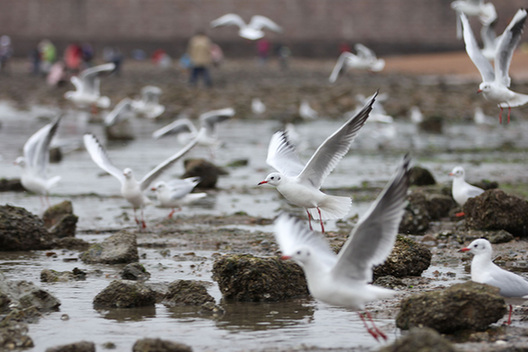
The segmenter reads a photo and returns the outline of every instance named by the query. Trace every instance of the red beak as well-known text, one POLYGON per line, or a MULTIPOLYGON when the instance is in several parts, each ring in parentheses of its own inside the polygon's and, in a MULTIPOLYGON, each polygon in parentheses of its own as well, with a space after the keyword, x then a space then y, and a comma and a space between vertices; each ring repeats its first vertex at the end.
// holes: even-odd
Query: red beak
POLYGON ((156 187, 152 187, 151 189, 152 191, 156 191, 156 187))
POLYGON ((291 256, 284 255, 279 258, 282 260, 286 260, 291 259, 291 256))
POLYGON ((461 249, 460 248, 459 252, 465 252, 470 251, 470 248, 466 247, 461 249))
POLYGON ((455 175, 451 172, 447 175, 449 176, 453 176, 455 175))
POLYGON ((483 90, 479 89, 477 90, 477 94, 481 93, 482 91, 483 90))
POLYGON ((257 184, 259 185, 266 184, 269 182, 265 181, 262 181, 257 184))

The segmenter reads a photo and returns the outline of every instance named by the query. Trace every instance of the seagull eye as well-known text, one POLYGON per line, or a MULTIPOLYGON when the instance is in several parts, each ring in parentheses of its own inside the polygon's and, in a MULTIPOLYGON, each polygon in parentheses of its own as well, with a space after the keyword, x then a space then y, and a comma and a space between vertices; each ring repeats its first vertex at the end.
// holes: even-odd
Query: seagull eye
POLYGON ((295 253, 298 255, 300 255, 302 253, 301 250, 299 250, 295 253))
POLYGON ((275 176, 274 178, 273 176, 269 179, 274 180, 275 176))
POLYGON ((478 248, 478 244, 476 244, 475 243, 474 248, 478 248))

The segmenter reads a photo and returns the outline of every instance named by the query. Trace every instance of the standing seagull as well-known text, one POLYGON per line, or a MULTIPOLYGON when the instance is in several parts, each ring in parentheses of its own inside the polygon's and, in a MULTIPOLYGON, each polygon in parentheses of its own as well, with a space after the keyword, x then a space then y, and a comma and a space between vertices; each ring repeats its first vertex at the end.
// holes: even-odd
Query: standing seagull
POLYGON ((143 215, 143 207, 151 201, 142 193, 150 184, 173 164, 187 153, 198 142, 195 138, 182 149, 158 165, 146 175, 138 182, 134 177, 131 168, 126 168, 123 170, 118 169, 109 159, 106 151, 93 134, 84 134, 84 144, 92 159, 99 167, 113 176, 121 182, 121 194, 128 202, 132 204, 134 210, 135 222, 143 228, 147 227, 143 215), (136 211, 139 207, 141 210, 141 222, 137 219, 136 211))
MULTIPOLYGON (((477 239, 470 243, 470 245, 460 250, 462 252, 468 252, 474 255, 471 265, 471 280, 475 282, 486 284, 499 288, 501 296, 512 298, 523 298, 528 299, 528 282, 523 277, 503 269, 494 264, 491 259, 492 253, 492 248, 490 242, 485 239, 477 239)), ((509 303, 509 314, 507 324, 511 324, 512 305, 509 303)))
POLYGON ((513 53, 520 40, 525 20, 528 14, 525 9, 519 9, 508 26, 502 34, 496 51, 494 63, 494 68, 481 51, 476 41, 466 16, 462 13, 460 16, 462 22, 465 45, 467 53, 479 71, 482 77, 482 82, 479 86, 478 93, 482 92, 485 98, 497 102, 500 109, 499 121, 502 123, 502 111, 504 107, 508 107, 508 124, 510 120, 511 107, 516 107, 528 103, 528 95, 513 92, 509 88, 511 80, 508 73, 513 53))
POLYGON ((200 126, 199 131, 190 120, 186 118, 178 119, 171 123, 153 132, 153 138, 158 139, 168 135, 184 133, 187 138, 197 139, 198 144, 208 147, 210 149, 211 155, 214 155, 214 151, 221 143, 218 139, 216 132, 216 124, 224 121, 234 116, 235 112, 234 108, 223 108, 225 109, 212 110, 202 114, 199 116, 200 126))
MULTIPOLYGON (((282 252, 282 259, 293 259, 302 267, 306 277, 309 291, 314 298, 331 305, 347 307, 363 311, 366 302, 391 297, 396 293, 392 290, 369 284, 372 280, 373 266, 383 263, 392 250, 404 211, 406 196, 409 184, 410 173, 409 169, 410 157, 406 155, 392 178, 367 212, 362 216, 337 255, 333 251, 324 237, 306 228, 298 221, 286 215, 280 215, 275 224, 275 237, 282 252)), ((363 315, 359 314, 370 334, 376 338, 388 338, 377 327, 369 328, 364 319, 363 315)))
POLYGON ((321 229, 324 234, 323 219, 340 219, 349 213, 352 201, 350 197, 332 196, 321 192, 320 188, 324 180, 348 151, 357 134, 368 118, 377 94, 376 92, 369 102, 354 116, 322 143, 304 167, 295 152, 295 148, 288 139, 287 134, 283 131, 276 132, 272 137, 268 148, 267 163, 278 171, 269 174, 259 185, 267 184, 273 186, 292 204, 305 208, 307 213, 311 230, 311 218, 320 220, 321 229))
POLYGON ((22 169, 21 182, 24 188, 29 191, 37 194, 45 198, 49 206, 49 201, 48 196, 50 188, 56 185, 59 181, 61 177, 57 176, 50 178, 47 177, 47 169, 49 162, 49 150, 50 144, 57 130, 62 116, 59 116, 54 122, 46 125, 40 129, 30 137, 24 145, 23 150, 23 156, 17 158, 15 164, 19 165, 22 169))
POLYGON ((462 207, 467 201, 470 198, 476 197, 484 192, 484 190, 478 187, 472 185, 466 182, 464 178, 465 176, 465 170, 460 166, 456 166, 448 175, 453 177, 452 190, 452 195, 454 200, 462 207))
POLYGON ((176 179, 166 183, 162 181, 158 182, 151 190, 155 191, 156 195, 161 207, 172 209, 167 218, 172 218, 176 208, 181 209, 181 205, 189 204, 206 196, 206 193, 191 193, 194 188, 200 183, 200 177, 190 177, 183 179, 176 179))
POLYGON ((215 28, 221 26, 231 25, 235 25, 239 27, 239 36, 251 40, 256 40, 262 38, 265 34, 262 29, 266 28, 272 30, 276 32, 281 32, 282 28, 270 19, 264 16, 258 15, 253 16, 247 25, 242 18, 238 14, 229 13, 218 18, 210 22, 211 27, 215 28))
POLYGON ((108 63, 106 64, 100 65, 89 68, 81 72, 79 76, 72 76, 70 80, 77 90, 73 91, 69 91, 65 93, 64 97, 69 100, 81 107, 91 106, 90 105, 102 108, 106 108, 110 107, 110 99, 105 96, 100 96, 100 75, 105 72, 109 72, 115 69, 115 63, 108 63))
POLYGON ((141 98, 136 100, 132 100, 132 107, 134 111, 145 117, 152 119, 156 118, 162 114, 165 110, 165 106, 159 103, 159 98, 161 95, 162 91, 159 87, 153 86, 146 86, 141 89, 141 98))

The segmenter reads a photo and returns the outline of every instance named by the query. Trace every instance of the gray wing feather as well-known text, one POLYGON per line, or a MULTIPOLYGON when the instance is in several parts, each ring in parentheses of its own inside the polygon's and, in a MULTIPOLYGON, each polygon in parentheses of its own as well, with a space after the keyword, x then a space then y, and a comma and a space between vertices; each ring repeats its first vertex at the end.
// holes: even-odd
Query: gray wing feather
POLYGON ((168 158, 157 166, 151 171, 146 175, 144 176, 140 182, 140 188, 143 192, 150 184, 173 164, 181 158, 196 145, 198 140, 195 138, 185 146, 179 151, 175 154, 168 158))
POLYGON ((377 96, 377 91, 367 103, 355 116, 351 118, 340 128, 323 142, 312 156, 298 177, 300 181, 309 183, 315 187, 320 188, 324 180, 342 158, 349 150, 350 146, 361 128, 365 124, 377 96))
POLYGON ((49 163, 49 146, 58 128, 59 123, 62 117, 60 114, 54 122, 43 127, 29 138, 27 142, 25 143, 23 151, 25 160, 31 171, 44 177, 49 163))
POLYGON ((392 178, 365 215, 361 218, 338 254, 338 260, 332 271, 332 275, 340 280, 347 279, 367 282, 372 280, 372 266, 383 263, 392 250, 396 237, 399 225, 403 215, 409 183, 410 171, 409 172, 410 157, 406 155, 392 178))
POLYGON ((289 139, 286 131, 277 131, 272 137, 269 144, 266 162, 275 169, 286 176, 294 177, 300 174, 304 167, 295 151, 295 147, 289 139))
POLYGON ((212 135, 214 132, 216 124, 224 121, 231 118, 235 114, 235 110, 232 108, 225 108, 221 109, 209 111, 200 115, 199 119, 201 123, 201 126, 206 128, 207 134, 212 135))
POLYGON ((493 68, 491 64, 485 57, 482 53, 476 41, 468 20, 465 14, 461 13, 459 16, 462 24, 463 30, 463 36, 465 44, 466 51, 468 55, 480 73, 484 82, 490 82, 495 80, 495 73, 493 68))
POLYGON ((197 130, 191 121, 186 118, 181 118, 183 119, 178 119, 167 125, 153 132, 152 136, 156 139, 169 135, 174 134, 178 134, 182 132, 187 132, 192 133, 195 135, 197 134, 197 130))
POLYGON ((495 59, 495 78, 508 88, 510 85, 509 69, 513 53, 519 42, 523 29, 524 24, 526 20, 527 14, 526 10, 519 9, 508 26, 503 33, 499 42, 495 59))
POLYGON ((110 160, 105 149, 104 148, 93 134, 85 134, 83 138, 85 146, 88 152, 92 159, 99 167, 113 176, 119 180, 121 184, 125 181, 125 178, 122 170, 118 169, 110 160))

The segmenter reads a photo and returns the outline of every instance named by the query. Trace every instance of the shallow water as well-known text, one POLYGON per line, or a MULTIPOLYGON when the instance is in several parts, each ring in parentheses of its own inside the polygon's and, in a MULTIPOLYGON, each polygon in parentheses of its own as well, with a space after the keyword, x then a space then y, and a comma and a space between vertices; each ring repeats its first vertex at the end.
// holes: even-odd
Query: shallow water
MULTIPOLYGON (((93 297, 118 276, 121 266, 103 265, 87 265, 79 261, 64 261, 77 258, 78 253, 73 251, 57 251, 57 257, 49 257, 40 251, 25 253, 0 253, 0 269, 11 279, 26 279, 36 283, 56 296, 62 303, 59 312, 47 314, 37 323, 29 325, 30 335, 37 346, 31 351, 41 351, 50 346, 87 339, 99 345, 111 341, 117 345, 117 350, 126 351, 140 337, 158 337, 185 343, 200 351, 237 351, 268 348, 296 348, 302 345, 344 349, 357 348, 375 349, 381 346, 366 331, 356 313, 342 308, 329 307, 309 299, 277 303, 221 303, 227 313, 218 319, 184 310, 171 310, 159 304, 154 308, 104 311, 93 310, 92 303, 93 297), (89 272, 87 281, 60 283, 39 283, 40 271, 45 268, 61 271, 71 271, 75 266, 89 272), (67 314, 70 320, 61 320, 61 314, 67 314)), ((323 184, 331 192, 343 192, 343 188, 359 187, 365 184, 380 187, 387 181, 403 154, 410 150, 418 163, 432 171, 438 182, 447 184, 449 171, 456 165, 464 165, 468 179, 480 180, 484 178, 511 183, 528 183, 526 166, 528 143, 528 122, 516 121, 508 126, 496 126, 486 129, 469 124, 448 124, 443 135, 417 133, 415 125, 399 120, 391 125, 367 124, 348 154, 323 184), (509 143, 517 151, 503 152, 494 150, 509 143), (474 149, 485 148, 485 153, 474 149)), ((67 151, 61 163, 50 165, 50 175, 61 175, 62 179, 50 197, 51 204, 70 199, 79 218, 78 229, 79 237, 91 242, 99 242, 106 236, 105 231, 135 226, 132 210, 119 195, 119 182, 110 176, 104 176, 82 148, 81 139, 84 132, 92 132, 104 141, 101 125, 88 123, 86 115, 70 110, 62 121, 57 142, 67 151), (92 235, 93 230, 99 230, 103 235, 92 235)), ((226 143, 216 154, 214 162, 222 166, 239 159, 248 159, 248 166, 227 169, 230 174, 219 179, 218 189, 196 204, 185 208, 179 216, 205 214, 219 216, 228 216, 242 211, 253 217, 273 218, 280 209, 288 208, 275 190, 256 186, 271 170, 265 163, 268 142, 273 132, 281 127, 277 121, 235 120, 220 125, 219 136, 226 143)), ((193 251, 195 255, 187 259, 181 249, 170 248, 171 256, 163 257, 158 250, 140 246, 141 262, 152 275, 150 281, 156 283, 171 282, 178 279, 195 279, 210 282, 209 291, 219 304, 221 295, 211 276, 213 250, 199 245, 186 251, 193 251)), ((136 139, 126 143, 111 143, 108 147, 109 156, 118 167, 131 167, 139 178, 181 146, 175 139, 153 140, 149 135, 164 124, 137 118, 133 123, 136 139)), ((34 107, 31 111, 19 112, 3 102, 0 106, 0 138, 1 144, 0 177, 13 178, 19 176, 19 169, 11 163, 20 154, 25 140, 48 121, 42 117, 53 118, 57 112, 50 108, 34 107)), ((320 120, 296 126, 297 134, 310 141, 301 152, 305 161, 319 144, 340 125, 341 121, 320 120)), ((0 193, 1 203, 21 206, 40 215, 44 209, 37 196, 22 193, 0 193)), ((458 262, 447 266, 432 266, 423 276, 433 277, 433 272, 455 272, 457 277, 448 279, 449 283, 468 278, 458 262)), ((388 334, 390 342, 400 335, 392 319, 375 319, 378 326, 388 334)), ((169 210, 149 206, 144 210, 147 222, 165 218, 169 210)), ((167 179, 181 176, 183 168, 181 161, 160 178, 167 179)), ((355 201, 350 215, 364 213, 371 202, 355 201)), ((271 225, 227 225, 248 230, 271 231, 271 225)), ((187 155, 209 157, 209 151, 197 148, 187 155)), ((328 222, 327 230, 336 229, 336 223, 328 222)), ((377 303, 368 307, 376 311, 377 303)))

